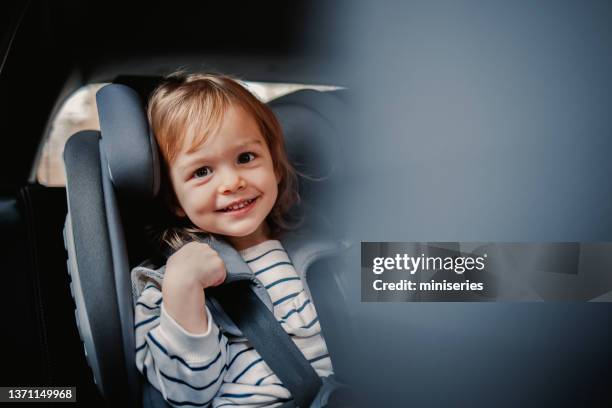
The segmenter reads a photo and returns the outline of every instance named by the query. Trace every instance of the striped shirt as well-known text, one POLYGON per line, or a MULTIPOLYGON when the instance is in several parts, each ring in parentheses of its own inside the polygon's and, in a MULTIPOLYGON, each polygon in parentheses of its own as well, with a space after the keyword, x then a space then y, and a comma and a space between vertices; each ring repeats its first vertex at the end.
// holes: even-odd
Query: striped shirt
MULTIPOLYGON (((157 389, 172 406, 202 406, 223 407, 228 406, 275 407, 292 398, 290 393, 247 340, 229 335, 213 321, 210 311, 206 308, 209 324, 208 331, 203 334, 192 334, 183 329, 165 310, 160 290, 154 284, 147 284, 135 305, 136 365, 150 383, 157 389)), ((239 252, 256 277, 266 289, 273 303, 273 314, 310 363, 320 377, 324 377, 334 373, 315 308, 281 243, 276 240, 269 240, 239 252)))

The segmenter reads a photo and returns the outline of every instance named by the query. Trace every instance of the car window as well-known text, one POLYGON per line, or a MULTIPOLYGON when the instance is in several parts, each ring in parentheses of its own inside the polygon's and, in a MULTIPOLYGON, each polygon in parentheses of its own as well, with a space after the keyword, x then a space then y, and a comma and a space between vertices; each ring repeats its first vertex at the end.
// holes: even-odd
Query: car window
MULTIPOLYGON (((63 161, 63 152, 64 146, 69 137, 81 130, 100 130, 95 99, 96 92, 106 83, 97 83, 83 86, 68 97, 53 119, 47 136, 43 141, 42 151, 35 165, 36 180, 42 185, 51 186, 65 186, 65 175, 63 161)), ((313 89, 324 91, 339 89, 339 87, 324 85, 290 84, 284 83, 272 83, 241 81, 247 88, 265 102, 301 89, 313 89)))

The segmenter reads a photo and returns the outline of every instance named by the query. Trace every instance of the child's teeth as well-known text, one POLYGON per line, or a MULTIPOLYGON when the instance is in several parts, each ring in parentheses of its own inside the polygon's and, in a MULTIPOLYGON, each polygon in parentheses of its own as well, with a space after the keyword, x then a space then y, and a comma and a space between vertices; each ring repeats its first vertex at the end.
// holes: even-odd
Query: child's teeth
POLYGON ((248 200, 234 206, 228 207, 228 210, 235 210, 240 209, 244 207, 249 204, 250 204, 251 200, 248 200))

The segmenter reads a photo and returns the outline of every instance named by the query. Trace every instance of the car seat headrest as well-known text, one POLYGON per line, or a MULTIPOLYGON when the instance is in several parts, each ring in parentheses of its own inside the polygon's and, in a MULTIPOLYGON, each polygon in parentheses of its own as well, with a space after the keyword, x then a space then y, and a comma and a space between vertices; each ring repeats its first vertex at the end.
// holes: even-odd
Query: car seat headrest
POLYGON ((330 106, 335 102, 339 104, 337 99, 332 95, 312 90, 302 90, 273 100, 270 104, 282 127, 285 140, 285 146, 291 162, 299 173, 315 180, 326 180, 338 171, 341 162, 338 157, 341 151, 333 120, 339 120, 338 106, 330 106))
MULTIPOLYGON (((160 174, 160 160, 155 140, 150 132, 143 101, 133 89, 125 85, 111 84, 100 89, 96 95, 101 129, 103 151, 107 158, 112 182, 119 194, 126 196, 148 199, 153 197, 159 192, 160 174)), ((306 189, 311 193, 318 181, 327 180, 333 175, 335 179, 340 169, 338 157, 342 152, 334 121, 344 114, 344 104, 337 96, 330 93, 310 90, 301 90, 272 101, 269 105, 279 120, 284 133, 286 149, 290 159, 300 174, 307 175, 306 179, 300 179, 300 194, 306 189)))
POLYGON ((155 197, 159 191, 160 181, 160 168, 158 151, 154 140, 150 132, 148 122, 141 99, 135 91, 128 86, 117 84, 112 84, 104 87, 97 92, 96 99, 102 138, 102 151, 107 160, 111 179, 118 192, 122 195, 147 199, 155 197))

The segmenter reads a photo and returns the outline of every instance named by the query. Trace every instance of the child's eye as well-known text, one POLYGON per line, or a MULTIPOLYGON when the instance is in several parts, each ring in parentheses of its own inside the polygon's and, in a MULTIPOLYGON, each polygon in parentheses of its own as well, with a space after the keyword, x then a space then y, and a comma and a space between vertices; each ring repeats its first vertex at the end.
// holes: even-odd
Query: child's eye
POLYGON ((246 153, 241 153, 238 157, 238 163, 240 164, 244 164, 249 162, 255 159, 255 154, 251 152, 244 152, 246 153))
POLYGON ((202 178, 207 176, 211 174, 212 172, 212 170, 208 167, 200 167, 202 168, 198 168, 193 174, 193 177, 196 178, 202 178))

